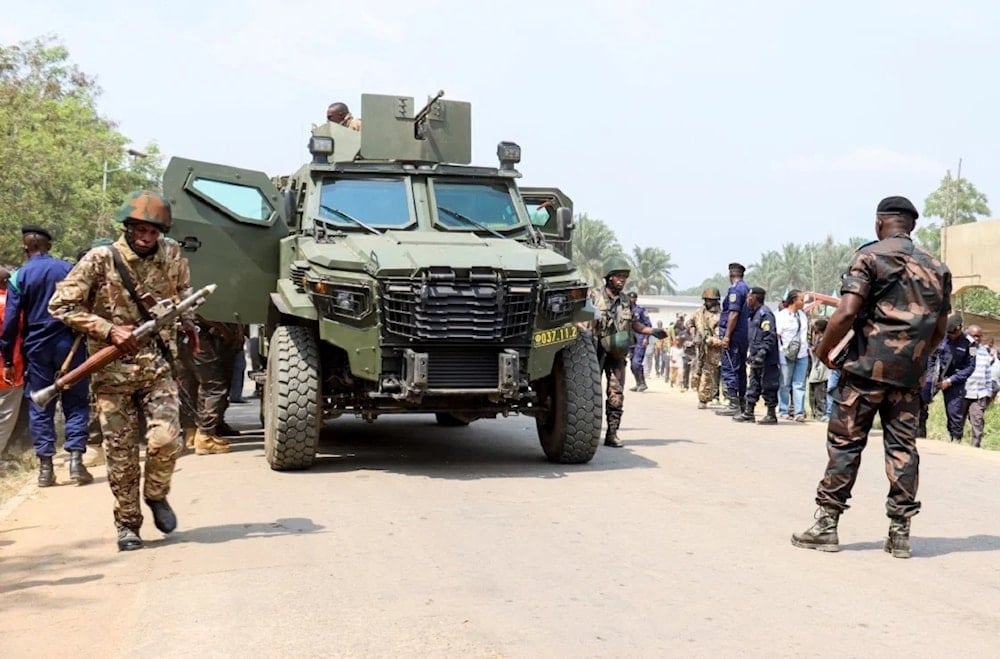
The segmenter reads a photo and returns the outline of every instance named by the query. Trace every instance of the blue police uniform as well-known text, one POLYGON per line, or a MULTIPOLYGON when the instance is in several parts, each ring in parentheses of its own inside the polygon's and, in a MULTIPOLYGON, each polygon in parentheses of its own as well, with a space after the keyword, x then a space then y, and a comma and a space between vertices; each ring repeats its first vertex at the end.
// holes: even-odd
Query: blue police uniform
POLYGON ((731 286, 723 300, 719 325, 720 337, 724 337, 728 326, 728 317, 730 312, 735 311, 739 313, 731 335, 729 346, 723 354, 721 360, 722 378, 729 400, 734 404, 738 404, 745 399, 747 385, 746 368, 746 359, 748 343, 748 323, 750 315, 746 300, 750 289, 742 278, 731 286))
MULTIPOLYGON (((65 278, 72 267, 69 263, 45 254, 34 254, 18 271, 17 287, 9 289, 0 348, 5 363, 12 363, 17 336, 21 335, 25 369, 25 396, 51 385, 56 380, 56 375, 72 346, 75 337, 68 327, 50 315, 47 308, 57 283, 65 278)), ((85 379, 61 393, 60 399, 66 420, 64 448, 68 451, 86 452, 87 431, 89 416, 88 383, 85 379)), ((29 431, 32 437, 35 453, 41 457, 54 455, 56 437, 54 419, 56 401, 52 400, 43 408, 33 402, 29 402, 29 431)), ((70 368, 80 365, 86 358, 86 348, 81 345, 74 356, 70 368)))
POLYGON ((921 406, 920 421, 921 428, 925 426, 928 413, 928 405, 936 394, 935 383, 948 379, 951 384, 943 392, 949 437, 953 440, 961 440, 964 433, 965 407, 965 383, 975 369, 976 353, 966 335, 962 333, 954 340, 946 337, 931 356, 929 360, 928 376, 922 386, 922 399, 924 404, 921 406))
POLYGON ((767 306, 762 304, 753 314, 749 322, 748 335, 749 348, 748 355, 751 367, 746 396, 746 408, 748 415, 762 396, 767 407, 772 408, 777 407, 780 375, 778 344, 775 316, 767 306))
MULTIPOLYGON (((637 379, 644 375, 643 369, 645 354, 648 346, 644 345, 649 337, 639 333, 635 333, 636 342, 631 351, 630 368, 637 379)), ((653 327, 647 312, 643 307, 637 305, 633 307, 633 319, 639 322, 645 327, 653 327)))

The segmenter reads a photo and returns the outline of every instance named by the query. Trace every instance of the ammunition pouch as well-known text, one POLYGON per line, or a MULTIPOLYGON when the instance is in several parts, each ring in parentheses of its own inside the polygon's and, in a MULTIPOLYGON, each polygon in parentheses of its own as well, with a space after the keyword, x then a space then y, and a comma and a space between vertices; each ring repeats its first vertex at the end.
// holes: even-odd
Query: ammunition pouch
POLYGON ((634 333, 629 330, 623 330, 603 335, 600 340, 600 346, 605 353, 614 358, 620 359, 626 357, 628 352, 636 343, 634 333))

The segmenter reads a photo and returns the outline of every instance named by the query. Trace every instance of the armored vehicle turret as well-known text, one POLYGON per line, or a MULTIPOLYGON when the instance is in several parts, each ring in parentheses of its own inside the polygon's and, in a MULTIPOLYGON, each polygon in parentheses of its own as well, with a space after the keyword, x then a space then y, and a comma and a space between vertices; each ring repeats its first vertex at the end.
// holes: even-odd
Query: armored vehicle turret
POLYGON ((195 286, 216 282, 218 290, 201 311, 207 319, 260 325, 260 353, 266 361, 262 401, 266 458, 273 469, 305 469, 313 463, 323 422, 349 413, 371 421, 383 414, 434 413, 440 425, 464 425, 479 419, 514 413, 534 416, 542 448, 550 460, 569 463, 589 462, 598 446, 602 416, 600 377, 592 336, 578 328, 593 319, 585 282, 568 257, 572 227, 572 201, 557 188, 522 188, 517 185, 520 148, 512 142, 500 142, 497 166, 471 166, 471 109, 468 103, 443 99, 441 92, 420 108, 411 97, 363 94, 360 132, 330 122, 315 127, 308 141, 310 161, 277 185, 264 173, 176 158, 167 165, 163 186, 175 209, 172 236, 184 244, 195 286))

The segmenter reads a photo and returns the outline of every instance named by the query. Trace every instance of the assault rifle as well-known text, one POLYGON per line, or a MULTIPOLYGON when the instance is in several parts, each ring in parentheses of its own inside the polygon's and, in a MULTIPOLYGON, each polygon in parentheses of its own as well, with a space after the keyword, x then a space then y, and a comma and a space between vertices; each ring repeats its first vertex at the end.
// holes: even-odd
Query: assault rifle
MULTIPOLYGON (((162 300, 152 305, 149 309, 151 319, 144 322, 133 330, 132 335, 140 344, 146 343, 154 338, 160 330, 173 325, 183 313, 199 308, 216 289, 216 284, 209 284, 176 304, 169 300, 162 300)), ((104 368, 125 354, 118 346, 109 345, 91 356, 79 366, 56 379, 55 383, 48 387, 31 393, 30 398, 38 405, 44 407, 62 391, 72 386, 87 376, 104 368)))

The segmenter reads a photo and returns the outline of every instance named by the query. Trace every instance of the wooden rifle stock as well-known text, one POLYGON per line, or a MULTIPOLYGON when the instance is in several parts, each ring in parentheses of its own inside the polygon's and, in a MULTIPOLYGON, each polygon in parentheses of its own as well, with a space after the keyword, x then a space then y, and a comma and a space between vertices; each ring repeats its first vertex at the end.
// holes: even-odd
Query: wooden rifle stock
POLYGON ((90 374, 100 370, 124 355, 123 351, 116 346, 110 345, 100 350, 95 354, 87 358, 83 363, 56 379, 53 385, 32 393, 30 398, 38 405, 44 407, 62 391, 71 387, 90 374))

